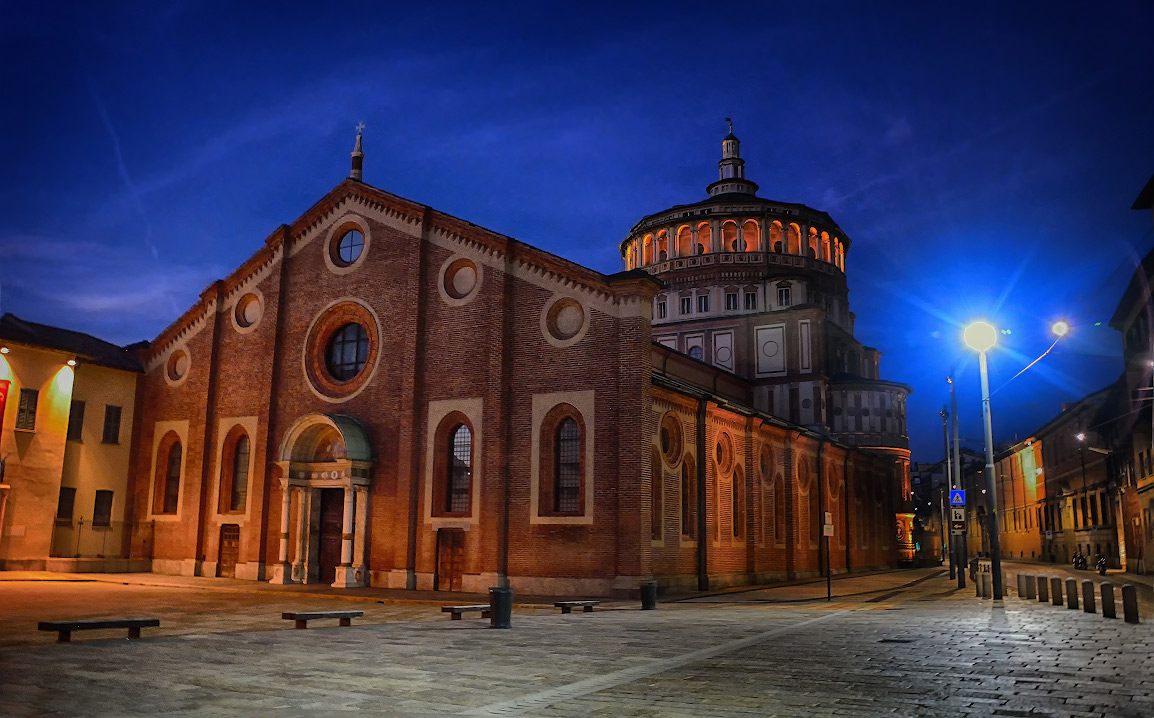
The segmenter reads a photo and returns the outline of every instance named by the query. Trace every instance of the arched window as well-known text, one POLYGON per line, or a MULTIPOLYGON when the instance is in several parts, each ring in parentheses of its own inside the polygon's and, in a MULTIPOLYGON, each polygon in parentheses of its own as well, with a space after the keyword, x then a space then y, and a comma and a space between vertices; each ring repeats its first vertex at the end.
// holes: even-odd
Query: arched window
POLYGON ((584 422, 579 411, 569 404, 560 404, 553 408, 543 419, 540 432, 540 474, 538 514, 544 516, 582 516, 585 512, 585 433, 584 422))
POLYGON ((436 516, 461 516, 470 514, 472 508, 473 476, 474 463, 472 429, 465 415, 459 412, 453 412, 443 419, 438 427, 434 440, 432 514, 436 516))
POLYGON ((696 487, 695 474, 691 465, 692 460, 688 455, 683 462, 681 477, 681 535, 692 538, 696 535, 696 487))
POLYGON ((677 252, 680 257, 688 257, 695 253, 692 247, 692 234, 689 226, 682 226, 677 233, 677 252))
POLYGON ((652 235, 646 235, 643 240, 643 264, 648 265, 654 263, 654 247, 652 235))
POLYGON ((156 471, 153 494, 153 514, 176 514, 179 506, 180 483, 182 464, 182 446, 178 437, 174 432, 170 432, 161 439, 157 456, 156 471))
POLYGON ((702 254, 710 252, 712 239, 711 228, 708 223, 701 223, 698 227, 698 245, 697 254, 702 254))
POLYGON ((775 476, 774 485, 774 540, 782 543, 785 539, 785 506, 784 483, 783 475, 779 473, 775 476))
POLYGON ((246 503, 250 455, 250 442, 247 435, 241 435, 236 442, 233 452, 230 498, 229 505, 229 511, 244 511, 246 503))
POLYGON ((759 235, 759 224, 754 220, 748 220, 744 223, 743 230, 743 236, 745 247, 747 251, 760 251, 763 249, 759 235))
POLYGON ((470 507, 470 489, 472 473, 472 438, 470 429, 462 423, 452 432, 449 447, 449 473, 445 509, 449 513, 467 513, 470 507))
POLYGON ((739 465, 733 472, 731 497, 732 505, 732 533, 734 538, 742 538, 745 534, 745 512, 744 489, 744 474, 742 469, 739 465))
POLYGON ((738 252, 743 250, 738 240, 737 226, 736 222, 730 220, 723 223, 722 228, 722 242, 724 251, 731 252, 738 252))

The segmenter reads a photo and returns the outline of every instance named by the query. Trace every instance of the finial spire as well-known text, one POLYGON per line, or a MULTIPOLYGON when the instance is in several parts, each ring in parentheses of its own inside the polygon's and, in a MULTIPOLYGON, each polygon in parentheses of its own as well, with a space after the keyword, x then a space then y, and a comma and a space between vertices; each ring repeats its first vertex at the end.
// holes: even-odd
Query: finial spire
POLYGON ((729 134, 733 134, 733 128, 732 119, 728 117, 725 119, 728 124, 728 128, 729 134))
POLYGON ((354 149, 351 155, 351 170, 349 178, 359 181, 363 181, 363 160, 362 137, 365 126, 365 122, 359 122, 356 127, 357 132, 356 136, 354 149))

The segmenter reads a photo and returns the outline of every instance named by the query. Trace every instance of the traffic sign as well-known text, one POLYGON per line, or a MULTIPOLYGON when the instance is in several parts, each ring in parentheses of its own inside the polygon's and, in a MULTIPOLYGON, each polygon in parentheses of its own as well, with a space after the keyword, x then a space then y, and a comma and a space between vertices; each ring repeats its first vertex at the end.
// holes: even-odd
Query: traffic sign
POLYGON ((823 525, 823 536, 830 537, 834 535, 834 526, 828 523, 823 525))
POLYGON ((951 531, 956 534, 964 533, 965 527, 965 521, 951 521, 951 531))
POLYGON ((965 522, 965 507, 951 507, 951 520, 954 522, 965 522))
POLYGON ((965 506, 965 490, 953 489, 950 492, 950 506, 965 506))

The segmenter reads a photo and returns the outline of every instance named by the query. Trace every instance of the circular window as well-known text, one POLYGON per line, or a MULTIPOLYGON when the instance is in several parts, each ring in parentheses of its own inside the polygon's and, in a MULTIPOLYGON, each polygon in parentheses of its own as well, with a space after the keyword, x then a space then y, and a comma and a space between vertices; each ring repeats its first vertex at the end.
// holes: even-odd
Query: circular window
POLYGON ((477 285, 478 275, 476 265, 469 259, 460 259, 450 264, 444 273, 444 289, 449 296, 455 299, 461 299, 467 297, 477 285))
POLYGON ((246 328, 255 325, 260 318, 261 314, 261 306, 259 298, 254 293, 250 293, 243 296, 237 303, 234 314, 235 321, 239 327, 246 328))
POLYGON ((337 301, 321 313, 313 322, 308 331, 303 356, 305 373, 317 394, 325 399, 340 400, 351 398, 365 386, 373 374, 379 357, 379 325, 375 316, 366 306, 351 300, 337 301))
POLYGON ((348 266, 354 263, 362 254, 365 244, 364 234, 358 229, 350 229, 339 236, 334 245, 334 262, 341 266, 348 266))
POLYGON ((584 311, 579 303, 571 299, 563 299, 554 303, 549 312, 548 325, 550 332, 554 337, 560 340, 568 340, 577 335, 584 323, 584 311))
POLYGON ((802 402, 802 408, 808 409, 812 407, 812 401, 809 399, 804 399, 802 402))
POLYGON ((662 418, 659 434, 662 454, 667 464, 674 466, 680 461, 682 449, 682 435, 680 423, 675 414, 669 413, 662 418))
POLYGON ((342 382, 352 379, 362 371, 368 358, 369 350, 368 332, 358 323, 349 323, 340 328, 328 341, 325 354, 325 365, 331 377, 342 382))
POLYGON ((722 433, 719 437, 715 451, 715 457, 719 469, 723 474, 727 474, 732 470, 734 457, 732 440, 727 433, 722 433))
POLYGON ((689 349, 688 354, 690 357, 696 360, 702 360, 703 356, 703 350, 701 346, 694 346, 689 349))
POLYGON ((184 378, 187 374, 190 364, 190 358, 187 352, 183 350, 179 350, 172 353, 167 363, 167 374, 170 380, 174 381, 178 381, 184 378))

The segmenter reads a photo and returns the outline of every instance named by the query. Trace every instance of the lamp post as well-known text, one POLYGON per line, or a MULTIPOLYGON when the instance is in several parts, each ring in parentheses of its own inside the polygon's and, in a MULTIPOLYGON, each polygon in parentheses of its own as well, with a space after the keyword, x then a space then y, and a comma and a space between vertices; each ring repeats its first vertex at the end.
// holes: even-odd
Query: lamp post
POLYGON ((972 324, 965 329, 963 336, 965 343, 979 353, 979 363, 981 384, 986 455, 985 483, 986 487, 987 520, 992 576, 992 598, 997 601, 1003 599, 1003 584, 1001 571, 1000 542, 994 467, 991 412, 987 361, 986 352, 996 344, 997 332, 993 326, 983 320, 972 324))
POLYGON ((951 581, 955 578, 956 560, 953 548, 952 532, 950 528, 951 523, 946 514, 948 502, 946 499, 953 487, 952 470, 948 429, 949 412, 944 408, 939 412, 943 420, 943 434, 945 450, 946 484, 942 493, 943 499, 940 509, 942 513, 942 548, 944 554, 948 551, 949 568, 951 581))
POLYGON ((1079 503, 1081 503, 1081 524, 1083 529, 1088 526, 1086 504, 1088 501, 1088 494, 1084 455, 1083 451, 1085 440, 1085 434, 1080 432, 1075 437, 1079 443, 1078 450, 1081 466, 1082 488, 1082 496, 1081 501, 1075 503, 1075 513, 1079 508, 1079 503))

